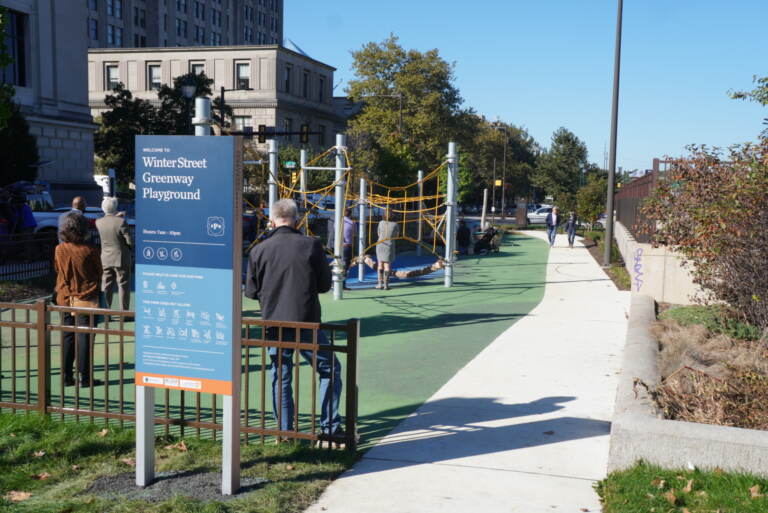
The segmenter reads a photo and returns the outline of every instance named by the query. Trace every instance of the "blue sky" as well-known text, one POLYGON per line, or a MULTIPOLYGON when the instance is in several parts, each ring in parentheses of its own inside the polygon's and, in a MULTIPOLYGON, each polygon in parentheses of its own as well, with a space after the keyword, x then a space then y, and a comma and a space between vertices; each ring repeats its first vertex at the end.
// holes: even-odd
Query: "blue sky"
MULTIPOLYGON (((490 119, 499 118, 527 129, 541 145, 548 147, 552 132, 563 125, 587 143, 590 160, 602 166, 609 137, 616 10, 616 0, 388 0, 384 3, 362 0, 285 0, 285 34, 309 55, 336 67, 337 95, 343 94, 345 83, 353 78, 350 52, 370 41, 381 41, 394 32, 403 47, 423 50, 437 48, 444 59, 455 64, 456 84, 466 104, 490 119)), ((699 143, 721 147, 755 139, 768 112, 756 104, 729 99, 727 90, 752 89, 752 75, 768 76, 768 0, 625 0, 617 164, 625 169, 650 168, 653 157, 684 155, 686 144, 699 143)))

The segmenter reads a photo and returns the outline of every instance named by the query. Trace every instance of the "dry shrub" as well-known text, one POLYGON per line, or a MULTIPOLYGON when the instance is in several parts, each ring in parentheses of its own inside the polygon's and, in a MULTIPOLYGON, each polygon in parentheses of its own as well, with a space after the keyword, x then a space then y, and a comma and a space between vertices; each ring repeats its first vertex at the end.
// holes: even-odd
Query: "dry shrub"
POLYGON ((649 391, 666 418, 693 422, 758 429, 768 429, 768 353, 762 343, 736 340, 722 334, 712 334, 704 326, 698 325, 681 326, 676 320, 666 319, 652 325, 652 333, 660 343, 659 364, 662 380, 658 387, 649 391))

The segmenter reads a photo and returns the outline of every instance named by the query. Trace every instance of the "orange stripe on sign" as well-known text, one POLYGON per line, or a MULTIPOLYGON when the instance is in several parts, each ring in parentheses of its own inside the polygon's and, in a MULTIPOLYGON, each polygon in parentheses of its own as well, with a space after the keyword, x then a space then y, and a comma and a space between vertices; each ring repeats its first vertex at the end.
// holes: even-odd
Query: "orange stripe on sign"
POLYGON ((232 395, 232 382, 228 381, 186 377, 167 375, 138 372, 135 375, 135 385, 144 386, 191 391, 225 395, 232 395))

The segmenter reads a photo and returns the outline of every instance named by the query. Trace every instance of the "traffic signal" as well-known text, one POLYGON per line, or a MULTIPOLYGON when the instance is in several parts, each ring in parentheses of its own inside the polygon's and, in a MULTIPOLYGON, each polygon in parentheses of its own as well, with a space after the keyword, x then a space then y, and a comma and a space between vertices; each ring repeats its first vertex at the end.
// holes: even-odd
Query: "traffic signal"
POLYGON ((298 177, 298 173, 294 171, 295 172, 291 172, 291 182, 294 183, 296 182, 298 177))
POLYGON ((266 141, 266 125, 258 125, 258 142, 261 143, 265 143, 266 141))
POLYGON ((309 125, 307 124, 302 124, 300 127, 300 143, 305 144, 309 143, 309 125))

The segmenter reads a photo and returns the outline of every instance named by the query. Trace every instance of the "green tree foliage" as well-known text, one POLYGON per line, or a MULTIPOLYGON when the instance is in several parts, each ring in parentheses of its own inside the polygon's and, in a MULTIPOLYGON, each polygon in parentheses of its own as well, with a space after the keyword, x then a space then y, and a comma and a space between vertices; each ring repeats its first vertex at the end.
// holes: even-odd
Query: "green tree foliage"
POLYGON ((655 243, 668 246, 682 254, 690 264, 694 281, 702 286, 705 292, 703 299, 730 305, 735 315, 764 330, 768 329, 768 275, 765 271, 765 256, 768 252, 768 197, 765 193, 768 188, 768 137, 762 137, 757 144, 747 144, 730 148, 726 154, 706 147, 690 147, 691 157, 674 160, 669 171, 661 174, 652 195, 645 202, 642 211, 657 228, 653 235, 655 243))
POLYGON ((585 143, 568 130, 561 127, 553 133, 551 147, 540 157, 537 168, 533 174, 532 184, 542 189, 548 194, 553 196, 555 203, 566 209, 565 203, 574 204, 575 196, 579 188, 582 175, 591 169, 587 159, 587 151, 585 143))
MULTIPOLYGON (((191 115, 194 109, 193 100, 189 101, 183 96, 182 86, 188 83, 194 84, 196 89, 194 97, 211 95, 213 81, 204 74, 187 73, 174 79, 173 86, 163 85, 158 91, 159 106, 155 107, 150 101, 134 97, 121 83, 104 99, 108 110, 97 119, 99 126, 94 136, 97 170, 104 172, 109 168, 115 168, 120 186, 125 187, 134 177, 135 135, 165 135, 192 134, 191 115)), ((220 109, 220 98, 215 98, 212 107, 214 122, 221 124, 220 109)), ((228 105, 225 109, 225 118, 232 115, 232 109, 228 105)))
POLYGON ((590 174, 586 185, 582 186, 578 191, 576 200, 577 204, 576 214, 580 220, 590 223, 595 223, 601 213, 605 212, 606 202, 607 178, 601 173, 590 174))
POLYGON ((28 125, 18 106, 11 104, 11 114, 5 125, 0 131, 0 186, 4 186, 21 180, 34 181, 37 173, 36 164, 40 161, 35 137, 30 134, 28 125))
MULTIPOLYGON (((768 76, 760 78, 753 76, 753 82, 757 85, 752 91, 739 91, 730 93, 731 97, 735 99, 742 99, 756 102, 764 106, 768 106, 768 76)), ((763 132, 763 136, 768 136, 768 127, 763 132)), ((764 118, 763 124, 768 125, 768 118, 764 118)))
POLYGON ((419 168, 429 171, 439 165, 445 155, 448 141, 457 140, 460 130, 461 107, 462 100, 457 89, 453 84, 453 66, 442 59, 436 49, 424 52, 406 50, 399 45, 397 37, 391 36, 380 43, 371 42, 353 53, 353 69, 357 78, 349 83, 348 95, 353 101, 365 103, 363 109, 349 124, 350 144, 354 151, 353 157, 358 167, 365 167, 377 181, 390 185, 397 185, 411 182, 419 168))
MULTIPOLYGON (((12 101, 14 94, 14 88, 9 84, 0 84, 0 129, 4 129, 12 115, 13 110, 12 101)), ((8 52, 5 41, 5 34, 7 22, 7 8, 0 6, 0 69, 4 68, 12 63, 12 59, 8 52)))

